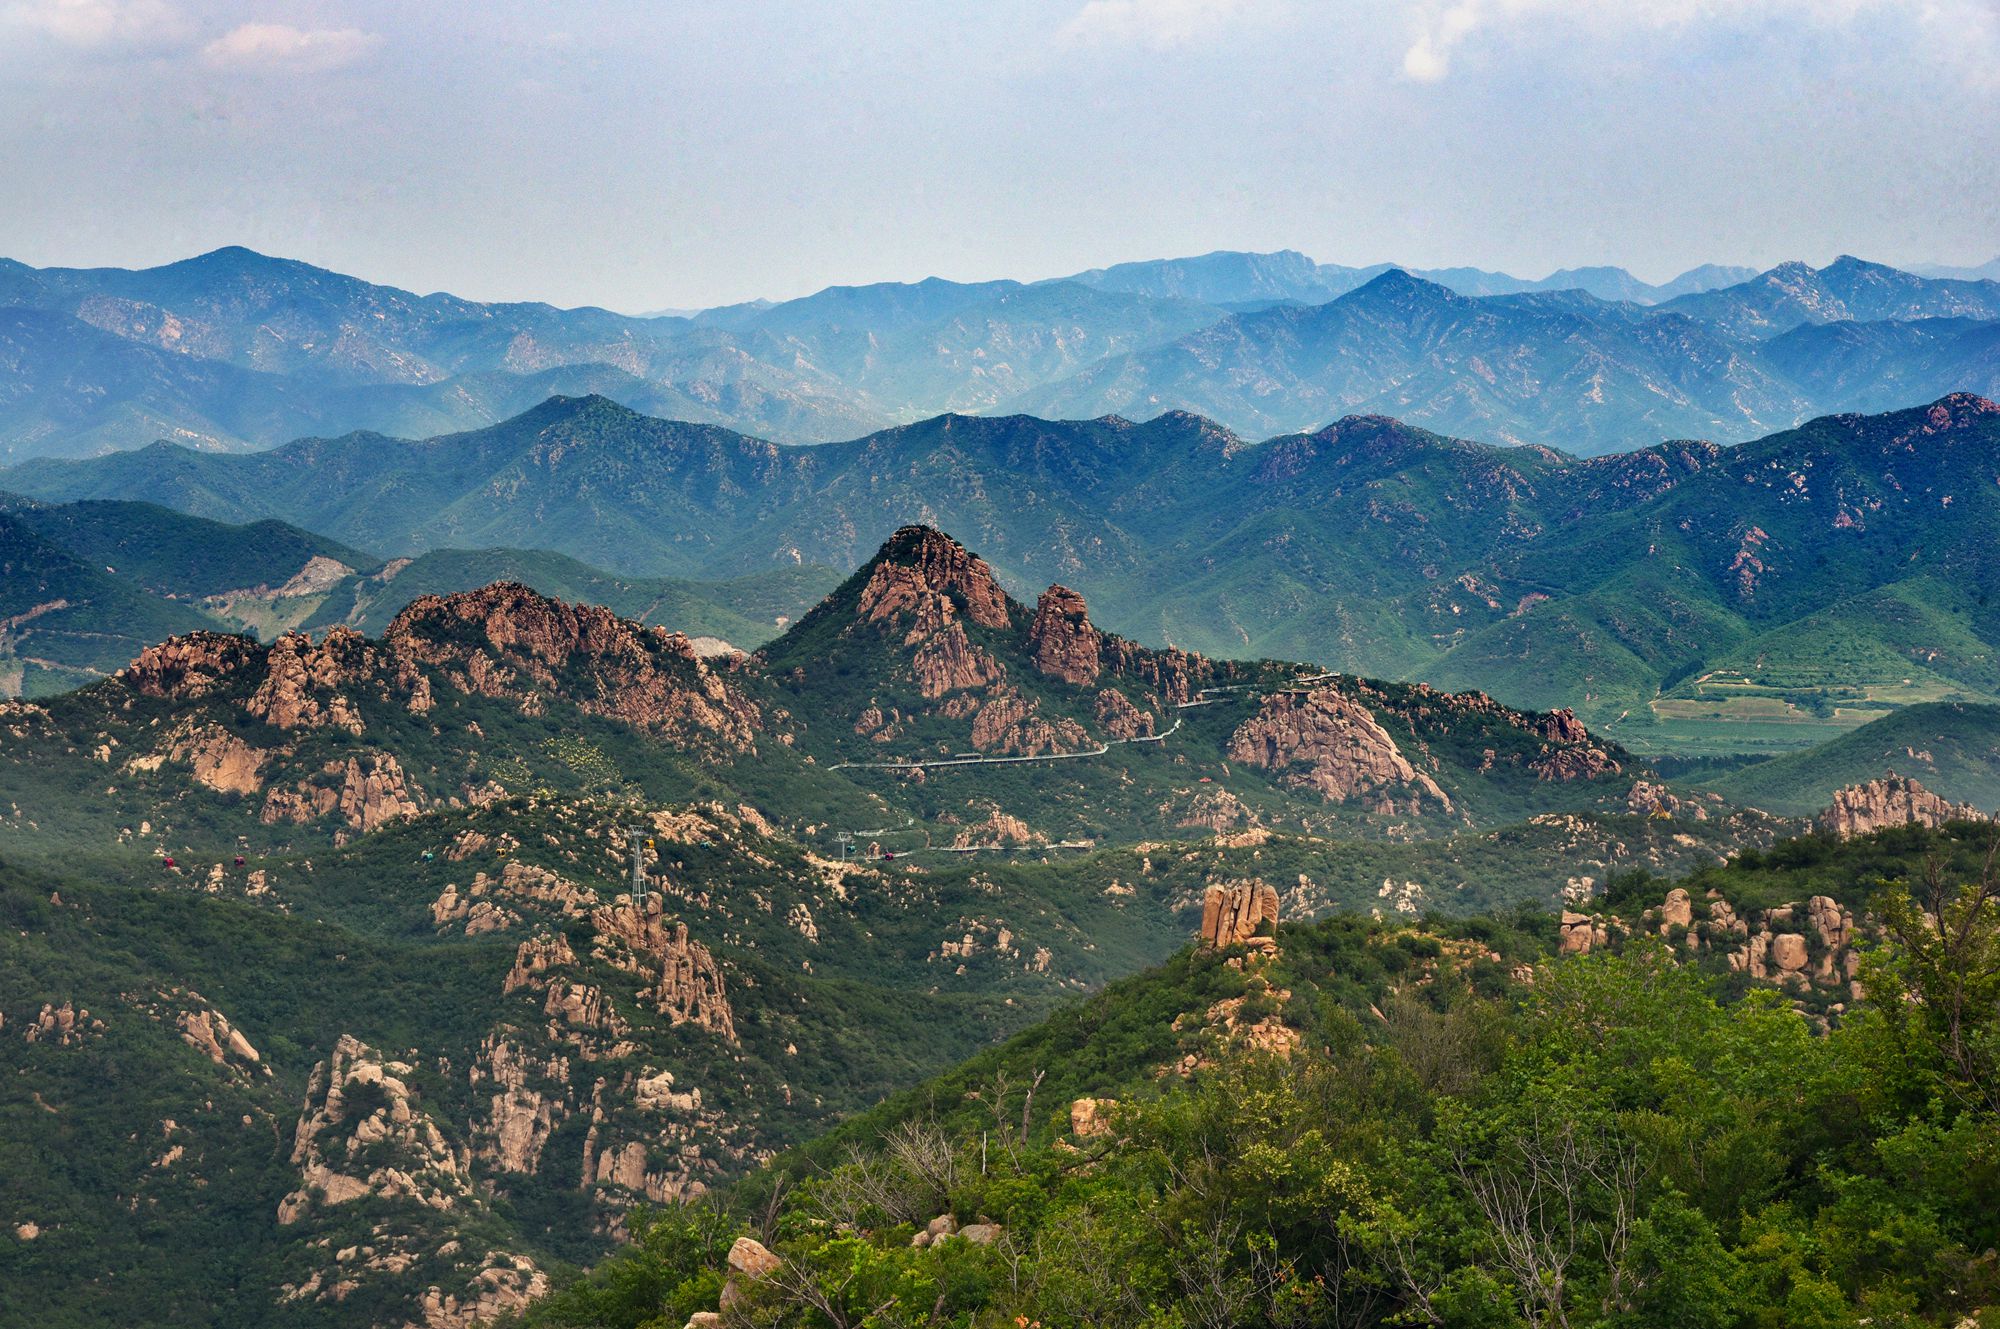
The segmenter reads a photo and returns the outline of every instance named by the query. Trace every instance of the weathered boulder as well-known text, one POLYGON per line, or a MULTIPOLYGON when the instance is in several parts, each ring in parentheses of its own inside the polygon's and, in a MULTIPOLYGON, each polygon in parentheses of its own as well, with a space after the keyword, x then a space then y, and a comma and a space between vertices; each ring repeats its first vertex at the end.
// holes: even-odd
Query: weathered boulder
POLYGON ((1691 898, 1685 889, 1677 887, 1668 892, 1661 910, 1662 928, 1678 927, 1685 928, 1692 926, 1693 919, 1691 898))
POLYGON ((1808 953, 1805 937, 1796 933, 1777 933, 1771 937, 1769 945, 1770 958, 1782 975, 1802 972, 1807 965, 1808 953))
POLYGON ((1073 1101, 1070 1112, 1070 1131, 1079 1140, 1109 1135, 1111 1128, 1108 1113, 1117 1106, 1117 1099, 1083 1097, 1073 1101))
POLYGON ((1219 949, 1269 938, 1278 921, 1279 897, 1274 887, 1260 880, 1251 879, 1210 885, 1205 894, 1199 942, 1204 948, 1219 949))

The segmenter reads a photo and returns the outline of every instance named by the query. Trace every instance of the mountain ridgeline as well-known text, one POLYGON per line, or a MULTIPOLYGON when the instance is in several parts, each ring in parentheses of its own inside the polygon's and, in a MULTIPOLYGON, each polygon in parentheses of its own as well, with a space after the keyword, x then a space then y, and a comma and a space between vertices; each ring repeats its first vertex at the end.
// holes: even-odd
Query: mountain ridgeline
MULTIPOLYGON (((0 1318, 47 1324, 468 1324, 525 1306, 613 1247, 633 1204, 689 1201, 1020 1028, 1073 996, 1176 954, 1215 886, 1277 879, 1288 918, 1339 912, 1388 918, 1555 905, 1624 872, 1684 872, 1797 826, 1705 794, 1673 794, 1567 712, 1521 713, 1476 695, 1142 646, 1097 628, 1082 597, 1058 584, 1027 605, 1007 594, 985 560, 935 529, 909 526, 759 653, 704 656, 689 637, 505 583, 411 600, 376 638, 344 628, 255 639, 205 629, 170 637, 90 687, 0 710, 0 1173, 11 1222, 0 1318)), ((34 511, 41 529, 102 552, 134 511, 34 511)), ((123 574, 161 590, 191 571, 149 544, 123 574)), ((268 528, 275 567, 309 548, 268 528)))
POLYGON ((788 448, 711 426, 649 419, 603 398, 554 399, 496 427, 414 443, 367 435, 300 441, 266 453, 227 457, 163 445, 86 461, 28 463, 0 475, 0 484, 51 503, 148 499, 217 521, 277 520, 392 556, 463 546, 546 549, 611 570, 599 580, 771 577, 774 568, 852 567, 913 513, 969 535, 1007 584, 1077 586, 1103 623, 1130 637, 1229 658, 1281 657, 1371 676, 1418 678, 1537 709, 1570 708, 1645 748, 1770 752, 1824 740, 1908 704, 2000 697, 1992 542, 2000 528, 2000 407, 1963 393, 1908 411, 1829 417, 1734 448, 1687 441, 1585 461, 1539 447, 1499 447, 1444 437, 1382 417, 1347 417, 1321 430, 1250 443, 1202 417, 1172 412, 1147 422, 946 416, 839 444, 788 448))
POLYGON ((149 270, 37 268, 0 262, 0 459, 85 455, 167 440, 201 450, 239 450, 357 429, 417 438, 491 425, 552 395, 604 394, 636 410, 792 442, 831 441, 948 412, 1080 416, 1195 411, 1247 435, 1311 429, 1344 414, 1387 414, 1442 432, 1598 454, 1683 436, 1744 440, 1827 412, 1881 409, 1959 391, 2000 393, 2000 282, 1954 276, 1921 276, 1844 256, 1821 269, 1790 262, 1763 273, 1709 266, 1654 287, 1616 269, 1570 269, 1536 282, 1472 270, 1321 265, 1301 254, 1229 254, 1119 265, 1049 281, 879 283, 665 318, 416 294, 235 247, 149 270))

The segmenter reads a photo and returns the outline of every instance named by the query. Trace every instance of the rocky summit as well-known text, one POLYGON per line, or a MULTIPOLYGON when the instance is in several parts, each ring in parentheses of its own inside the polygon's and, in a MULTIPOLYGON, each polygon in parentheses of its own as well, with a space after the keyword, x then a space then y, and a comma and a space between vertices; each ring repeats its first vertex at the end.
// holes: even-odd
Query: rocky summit
MULTIPOLYGON (((1056 1071, 1054 1060, 924 1091, 935 1103, 988 1102, 987 1168, 1016 1166, 1059 1116, 1063 1150, 1108 1159, 1127 1139, 1123 1115, 1257 1057, 1317 1066, 1314 1040, 1355 1021, 1384 1047, 1431 1047, 1430 985, 1467 980, 1486 1002, 1557 989, 1560 957, 1637 957, 1651 937, 1719 976, 1771 990, 1829 1028, 1870 995, 1866 950, 1895 927, 1839 882, 1780 899, 1734 866, 1726 889, 1657 883, 1770 854, 1876 852, 1881 836, 1961 836, 1972 812, 1900 777, 1841 792, 1820 822, 1773 815, 1661 772, 1565 710, 1522 712, 1484 694, 1142 644, 1098 625, 1083 594, 1060 582, 1017 600, 994 563, 933 526, 905 526, 817 605, 756 652, 706 654, 686 635, 506 582, 413 598, 373 637, 350 628, 171 635, 83 690, 0 707, 1 1051, 9 1058, 10 1168, 28 1300, 42 1307, 113 1254, 148 1285, 181 1284, 220 1257, 250 1324, 468 1326, 559 1307, 577 1273, 646 1234, 801 1166, 840 1222, 904 1252, 1006 1251, 1033 1216, 1001 1199, 880 1193, 907 1233, 839 1188, 873 1186, 870 1162, 795 1162, 858 1140, 844 1125, 1012 1035, 1041 1040, 1077 998, 1162 962, 1200 989, 1149 1006, 1117 1053, 1056 1071), (101 1185, 51 1165, 71 1138, 89 1138, 123 1183, 101 1185), (151 1089, 104 1093, 138 1066, 151 1089)), ((786 1295, 803 1257, 788 1236, 732 1261, 733 1227, 676 1315, 739 1317, 786 1295)), ((895 1146, 950 1170, 936 1125, 905 1124, 895 1146)))

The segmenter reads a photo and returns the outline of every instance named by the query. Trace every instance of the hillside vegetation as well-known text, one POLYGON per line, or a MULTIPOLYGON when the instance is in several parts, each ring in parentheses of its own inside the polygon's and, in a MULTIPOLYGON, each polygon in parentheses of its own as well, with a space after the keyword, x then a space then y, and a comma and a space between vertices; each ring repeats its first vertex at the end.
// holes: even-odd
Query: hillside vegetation
POLYGON ((1058 1015, 779 1163, 718 1204, 639 1218, 632 1248, 528 1310, 523 1324, 591 1329, 671 1323, 724 1306, 722 1324, 1468 1325, 1759 1326, 1978 1323, 1996 1304, 1993 1147, 2000 1134, 1992 1044, 2000 910, 1987 827, 1807 846, 1703 873, 1660 901, 1657 882, 1623 883, 1624 941, 1555 958, 1547 919, 1391 926, 1342 918, 1181 957, 1058 1015), (1804 945, 1856 952, 1868 999, 1810 1017, 1785 999, 1819 989, 1820 977, 1759 982, 1703 954, 1739 916, 1793 919, 1805 894, 1823 891, 1804 945), (1846 937, 1865 900, 1880 924, 1866 943, 1846 937))
MULTIPOLYGON (((1534 710, 1569 708, 1639 751, 1779 753, 1819 743, 1910 703, 1993 700, 2000 685, 2000 613, 1991 548, 2000 537, 2000 409, 1984 398, 1958 395, 1881 416, 1835 416, 1733 448, 1683 442, 1582 462, 1540 447, 1491 447, 1368 416, 1252 445, 1199 416, 1170 412, 1146 423, 945 416, 840 444, 788 449, 715 427, 644 418, 604 398, 553 399, 499 426, 415 443, 364 435, 303 441, 253 456, 217 456, 163 446, 83 463, 35 463, 7 472, 6 483, 51 501, 141 497, 218 519, 273 518, 399 556, 470 544, 551 550, 611 571, 611 583, 661 576, 725 580, 808 565, 853 568, 915 513, 980 547, 1002 581, 1026 594, 1057 580, 1088 595, 1101 621, 1129 638, 1231 659, 1287 658, 1372 677, 1419 678, 1534 710)), ((546 562, 527 570, 633 609, 640 597, 546 562)))

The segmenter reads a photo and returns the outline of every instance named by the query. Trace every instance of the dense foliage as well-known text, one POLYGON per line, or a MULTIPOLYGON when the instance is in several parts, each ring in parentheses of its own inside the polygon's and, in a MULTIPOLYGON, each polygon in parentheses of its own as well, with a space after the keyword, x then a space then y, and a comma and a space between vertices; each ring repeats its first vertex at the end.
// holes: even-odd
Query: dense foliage
MULTIPOLYGON (((1191 955, 1028 1034, 760 1178, 735 1197, 738 1225, 756 1228, 784 1262, 774 1274, 737 1281, 724 1324, 816 1326, 978 1325, 1285 1326, 1882 1326, 1950 1325, 2000 1301, 2000 1080, 2000 878, 1964 836, 1869 845, 1902 852, 1903 877, 1877 897, 1887 934, 1863 967, 1873 1000, 1830 1029, 1816 1027, 1769 988, 1733 1000, 1656 938, 1535 967, 1531 983, 1511 983, 1505 964, 1527 941, 1501 927, 1405 933, 1348 921, 1283 931, 1277 959, 1191 955), (1292 1026, 1302 1041, 1288 1059, 1212 1046, 1189 1075, 1159 1017, 1170 1007, 1199 1012, 1230 992, 1292 1026), (1105 1132, 1071 1132, 1070 1095, 1116 1093, 1105 1132), (970 1239, 917 1237, 942 1216, 994 1224, 970 1239)), ((725 1242, 718 1210, 699 1207, 640 1220, 635 1246, 526 1317, 551 1329, 674 1325, 713 1304, 725 1242)))

